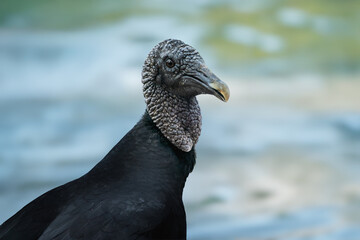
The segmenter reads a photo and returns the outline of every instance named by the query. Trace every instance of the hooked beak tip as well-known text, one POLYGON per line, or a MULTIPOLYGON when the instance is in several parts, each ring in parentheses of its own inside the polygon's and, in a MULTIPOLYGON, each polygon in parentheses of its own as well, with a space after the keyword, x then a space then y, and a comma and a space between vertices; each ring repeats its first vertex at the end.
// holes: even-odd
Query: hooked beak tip
POLYGON ((211 94, 223 101, 226 102, 228 101, 230 96, 230 92, 229 88, 226 83, 222 81, 204 65, 201 65, 196 73, 194 74, 189 75, 189 77, 193 80, 191 81, 203 90, 198 94, 206 93, 204 94, 211 94))
POLYGON ((221 100, 225 102, 227 102, 230 96, 230 92, 229 87, 225 83, 220 80, 214 82, 212 82, 208 85, 217 93, 216 96, 217 97, 221 100))

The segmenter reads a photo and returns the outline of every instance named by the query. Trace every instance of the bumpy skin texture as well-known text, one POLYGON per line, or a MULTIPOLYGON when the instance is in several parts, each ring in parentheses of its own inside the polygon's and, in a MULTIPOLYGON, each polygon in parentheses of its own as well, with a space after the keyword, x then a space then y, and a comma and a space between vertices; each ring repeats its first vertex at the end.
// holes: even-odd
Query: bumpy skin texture
POLYGON ((0 226, 0 240, 64 239, 71 240, 77 239, 98 240, 108 239, 131 240, 162 239, 186 239, 186 220, 182 197, 183 190, 187 176, 193 169, 195 162, 194 146, 200 134, 201 124, 200 109, 195 97, 197 94, 206 93, 219 94, 206 86, 195 76, 209 76, 209 72, 204 66, 204 62, 195 49, 177 40, 167 40, 154 47, 145 62, 142 74, 143 90, 148 109, 142 118, 91 171, 80 178, 49 191, 31 202, 0 226))
POLYGON ((201 117, 200 108, 195 97, 199 93, 190 89, 184 89, 184 83, 181 77, 188 74, 189 75, 193 73, 198 69, 198 65, 204 63, 203 59, 195 49, 181 41, 169 39, 155 46, 148 56, 145 62, 142 74, 143 90, 148 112, 153 120, 164 136, 180 149, 186 152, 190 151, 197 142, 201 132, 201 117), (164 63, 167 59, 172 59, 175 63, 174 68, 168 68, 164 63))

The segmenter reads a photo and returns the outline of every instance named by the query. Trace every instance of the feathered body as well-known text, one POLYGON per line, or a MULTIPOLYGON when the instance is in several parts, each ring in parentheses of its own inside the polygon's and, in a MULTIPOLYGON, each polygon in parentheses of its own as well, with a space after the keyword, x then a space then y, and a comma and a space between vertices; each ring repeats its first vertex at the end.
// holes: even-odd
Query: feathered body
POLYGON ((134 127, 90 172, 80 178, 54 189, 39 197, 26 206, 1 226, 0 239, 99 239, 186 239, 186 224, 185 213, 182 201, 183 188, 187 177, 195 165, 195 151, 184 152, 173 146, 160 132, 146 112, 141 120, 134 127))

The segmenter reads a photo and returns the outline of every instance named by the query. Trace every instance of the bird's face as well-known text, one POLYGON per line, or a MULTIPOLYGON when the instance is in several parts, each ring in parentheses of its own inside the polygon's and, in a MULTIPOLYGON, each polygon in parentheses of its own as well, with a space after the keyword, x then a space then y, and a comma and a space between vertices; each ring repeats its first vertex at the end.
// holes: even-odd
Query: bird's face
POLYGON ((156 84, 160 85, 167 90, 179 96, 187 98, 193 97, 200 94, 212 94, 223 101, 227 101, 229 97, 229 90, 228 86, 209 70, 199 53, 192 47, 178 40, 166 40, 155 47, 155 61, 153 62, 156 66, 156 73, 155 80, 156 84))

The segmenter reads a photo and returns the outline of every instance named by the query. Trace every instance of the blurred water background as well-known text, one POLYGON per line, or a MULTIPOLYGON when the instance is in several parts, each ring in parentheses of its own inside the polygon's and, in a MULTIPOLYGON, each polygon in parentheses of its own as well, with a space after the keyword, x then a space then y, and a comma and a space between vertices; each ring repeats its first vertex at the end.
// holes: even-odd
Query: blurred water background
POLYGON ((178 38, 198 49, 209 66, 231 89, 230 101, 225 104, 210 96, 199 96, 203 116, 203 132, 197 147, 198 159, 194 172, 189 177, 184 195, 188 218, 188 235, 191 240, 219 239, 360 240, 360 11, 360 3, 356 0, 301 0, 261 0, 245 1, 225 0, 178 1, 62 0, 1 0, 0 5, 0 222, 4 221, 31 200, 50 189, 80 176, 92 168, 138 120, 145 109, 140 82, 142 64, 147 54, 156 43, 168 38, 178 38))

